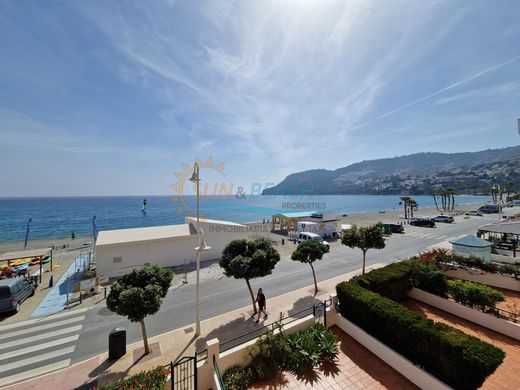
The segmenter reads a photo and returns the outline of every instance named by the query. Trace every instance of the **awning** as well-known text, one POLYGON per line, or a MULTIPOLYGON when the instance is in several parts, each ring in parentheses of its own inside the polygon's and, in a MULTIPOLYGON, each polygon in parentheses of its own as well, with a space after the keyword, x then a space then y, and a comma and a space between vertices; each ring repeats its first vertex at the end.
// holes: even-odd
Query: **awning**
POLYGON ((18 259, 27 258, 44 257, 48 255, 52 252, 53 248, 42 248, 38 249, 34 249, 17 251, 9 252, 5 253, 0 256, 0 261, 9 261, 18 259))

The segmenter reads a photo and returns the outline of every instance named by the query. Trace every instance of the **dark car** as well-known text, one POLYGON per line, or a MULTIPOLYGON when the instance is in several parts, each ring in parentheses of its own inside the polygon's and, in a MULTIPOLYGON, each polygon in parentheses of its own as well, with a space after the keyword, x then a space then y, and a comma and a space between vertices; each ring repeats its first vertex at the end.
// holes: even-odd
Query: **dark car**
POLYGON ((392 223, 387 223, 383 224, 389 226, 391 233, 404 233, 404 227, 402 224, 392 223))
POLYGON ((435 227, 435 222, 432 220, 428 218, 412 218, 409 223, 411 224, 409 225, 424 227, 435 227))
POLYGON ((24 278, 12 278, 8 279, 0 280, 0 313, 9 312, 18 313, 21 303, 31 296, 35 294, 35 285, 30 279, 24 278))
POLYGON ((485 206, 481 206, 478 210, 482 212, 483 213, 489 214, 492 213, 499 213, 500 209, 498 205, 483 205, 485 206))

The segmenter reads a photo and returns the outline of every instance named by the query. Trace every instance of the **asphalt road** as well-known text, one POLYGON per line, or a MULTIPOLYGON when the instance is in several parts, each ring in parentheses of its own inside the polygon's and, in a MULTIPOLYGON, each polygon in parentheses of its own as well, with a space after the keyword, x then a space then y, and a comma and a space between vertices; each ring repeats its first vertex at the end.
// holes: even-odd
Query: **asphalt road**
MULTIPOLYGON (((494 216, 476 217, 466 220, 458 216, 455 224, 438 224, 435 229, 406 226, 406 234, 393 234, 383 250, 372 250, 367 252, 367 265, 378 263, 388 263, 411 256, 431 245, 460 235, 477 232, 475 228, 498 218, 494 216)), ((106 351, 108 333, 115 327, 122 326, 127 329, 127 343, 141 340, 140 326, 112 313, 104 306, 97 306, 88 311, 80 335, 78 343, 72 358, 73 363, 106 351)), ((152 336, 194 324, 195 284, 188 284, 168 293, 159 312, 155 315, 146 319, 148 336, 152 336)), ((251 304, 250 298, 244 281, 225 277, 219 280, 210 280, 201 282, 201 316, 202 320, 251 304)), ((290 261, 281 261, 270 276, 251 281, 253 290, 261 286, 269 297, 277 296, 312 284, 312 276, 308 265, 290 261)), ((318 282, 361 268, 362 255, 360 250, 342 247, 329 253, 315 266, 318 282)))

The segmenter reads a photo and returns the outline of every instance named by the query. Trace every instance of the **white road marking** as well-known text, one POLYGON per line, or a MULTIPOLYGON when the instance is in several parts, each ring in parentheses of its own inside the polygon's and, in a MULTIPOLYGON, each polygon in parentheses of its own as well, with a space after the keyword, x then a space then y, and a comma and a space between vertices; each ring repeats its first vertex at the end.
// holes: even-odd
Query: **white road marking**
POLYGON ((67 367, 70 365, 71 359, 66 359, 58 362, 34 369, 25 371, 5 378, 0 378, 0 386, 5 386, 22 380, 27 379, 45 374, 52 371, 67 367))
POLYGON ((46 360, 50 359, 67 354, 73 353, 75 347, 73 346, 71 347, 67 347, 50 352, 34 356, 24 359, 5 364, 0 366, 0 372, 4 372, 15 368, 27 366, 36 363, 46 360))
POLYGON ((32 346, 1 354, 0 355, 0 361, 4 359, 11 358, 29 353, 38 351, 44 349, 45 349, 75 341, 79 340, 79 334, 76 335, 70 336, 60 339, 32 346))

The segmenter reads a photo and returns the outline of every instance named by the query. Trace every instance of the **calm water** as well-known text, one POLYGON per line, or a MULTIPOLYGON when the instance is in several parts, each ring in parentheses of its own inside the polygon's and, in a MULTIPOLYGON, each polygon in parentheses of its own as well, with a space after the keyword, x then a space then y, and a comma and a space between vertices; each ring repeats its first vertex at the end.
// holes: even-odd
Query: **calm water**
MULTIPOLYGON (((79 236, 92 235, 92 219, 95 214, 98 230, 151 226, 183 223, 185 215, 194 215, 195 206, 195 197, 173 200, 170 196, 147 197, 148 203, 146 215, 141 212, 143 197, 84 197, 62 198, 0 198, 0 242, 9 241, 24 241, 27 222, 32 217, 30 239, 40 239, 70 237, 72 230, 79 236)), ((330 195, 323 196, 248 196, 244 199, 238 199, 234 196, 230 197, 220 196, 202 197, 201 202, 201 214, 208 218, 221 219, 237 222, 245 222, 260 221, 278 212, 299 211, 334 211, 342 214, 347 213, 400 209, 399 196, 330 195)), ((456 204, 463 204, 488 201, 490 197, 456 196, 456 204)), ((434 206, 433 198, 429 196, 414 196, 421 208, 434 206)))

